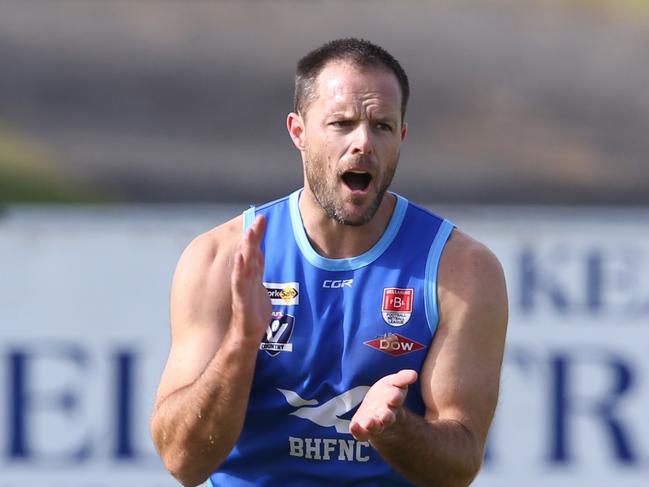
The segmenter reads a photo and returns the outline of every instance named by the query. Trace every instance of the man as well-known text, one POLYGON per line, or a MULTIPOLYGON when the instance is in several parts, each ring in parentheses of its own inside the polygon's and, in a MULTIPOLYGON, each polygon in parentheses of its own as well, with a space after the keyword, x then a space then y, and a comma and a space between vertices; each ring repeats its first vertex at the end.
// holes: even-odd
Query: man
POLYGON ((198 485, 209 477, 211 485, 399 485, 466 486, 477 475, 497 397, 507 318, 506 291, 501 267, 495 257, 483 246, 440 218, 388 191, 407 129, 403 121, 409 90, 407 77, 398 62, 382 48, 356 38, 328 42, 299 61, 296 80, 295 111, 287 116, 287 129, 304 162, 304 188, 280 200, 253 209, 195 239, 181 256, 172 287, 171 305, 172 347, 160 384, 151 423, 152 437, 167 468, 185 485, 198 485))

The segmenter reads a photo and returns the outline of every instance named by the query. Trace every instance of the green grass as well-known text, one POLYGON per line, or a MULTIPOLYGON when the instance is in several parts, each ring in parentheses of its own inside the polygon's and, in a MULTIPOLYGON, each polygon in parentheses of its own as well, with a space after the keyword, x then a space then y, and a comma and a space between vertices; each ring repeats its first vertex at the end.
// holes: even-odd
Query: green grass
POLYGON ((0 203, 21 202, 96 202, 104 198, 84 187, 72 178, 68 178, 57 169, 54 163, 55 158, 53 153, 34 141, 23 135, 0 125, 0 203))

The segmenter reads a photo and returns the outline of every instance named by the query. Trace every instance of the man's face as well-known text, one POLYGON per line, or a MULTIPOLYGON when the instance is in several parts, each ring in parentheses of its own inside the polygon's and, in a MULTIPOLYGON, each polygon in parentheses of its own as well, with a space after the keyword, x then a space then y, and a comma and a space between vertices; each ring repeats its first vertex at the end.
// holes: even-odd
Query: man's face
POLYGON ((327 215, 342 224, 359 226, 369 222, 375 214, 394 175, 398 162, 401 142, 405 136, 405 128, 401 122, 401 94, 397 78, 387 69, 373 67, 364 69, 342 62, 328 63, 320 73, 316 82, 315 96, 303 115, 304 121, 304 163, 306 183, 327 215))

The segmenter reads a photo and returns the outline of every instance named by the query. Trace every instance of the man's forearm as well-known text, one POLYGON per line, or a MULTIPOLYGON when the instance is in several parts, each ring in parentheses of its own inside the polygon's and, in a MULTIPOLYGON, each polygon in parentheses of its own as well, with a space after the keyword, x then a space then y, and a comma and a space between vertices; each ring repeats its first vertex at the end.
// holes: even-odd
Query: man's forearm
POLYGON ((390 465, 408 480, 422 486, 445 487, 464 487, 469 485, 479 470, 482 460, 482 446, 472 432, 459 422, 450 420, 438 420, 431 422, 403 408, 399 414, 396 423, 387 428, 383 433, 371 436, 370 443, 390 465))
POLYGON ((220 348, 201 374, 194 382, 171 394, 158 405, 152 416, 151 427, 154 442, 166 466, 174 476, 185 485, 199 485, 222 462, 235 444, 242 428, 255 366, 258 344, 229 334, 225 336, 220 348))

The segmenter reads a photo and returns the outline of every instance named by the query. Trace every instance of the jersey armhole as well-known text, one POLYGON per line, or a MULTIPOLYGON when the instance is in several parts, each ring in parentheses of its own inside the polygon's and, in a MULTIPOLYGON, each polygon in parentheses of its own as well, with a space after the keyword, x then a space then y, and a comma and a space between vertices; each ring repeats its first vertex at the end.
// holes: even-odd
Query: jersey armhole
POLYGON ((439 261, 444 247, 454 227, 453 223, 445 219, 441 224, 429 250, 425 271, 424 296, 426 317, 432 336, 434 336, 439 321, 437 291, 437 278, 439 261))
POLYGON ((251 226, 254 221, 255 217, 255 208, 256 207, 252 206, 251 207, 245 210, 242 215, 243 216, 242 233, 246 234, 245 233, 245 231, 251 226))

